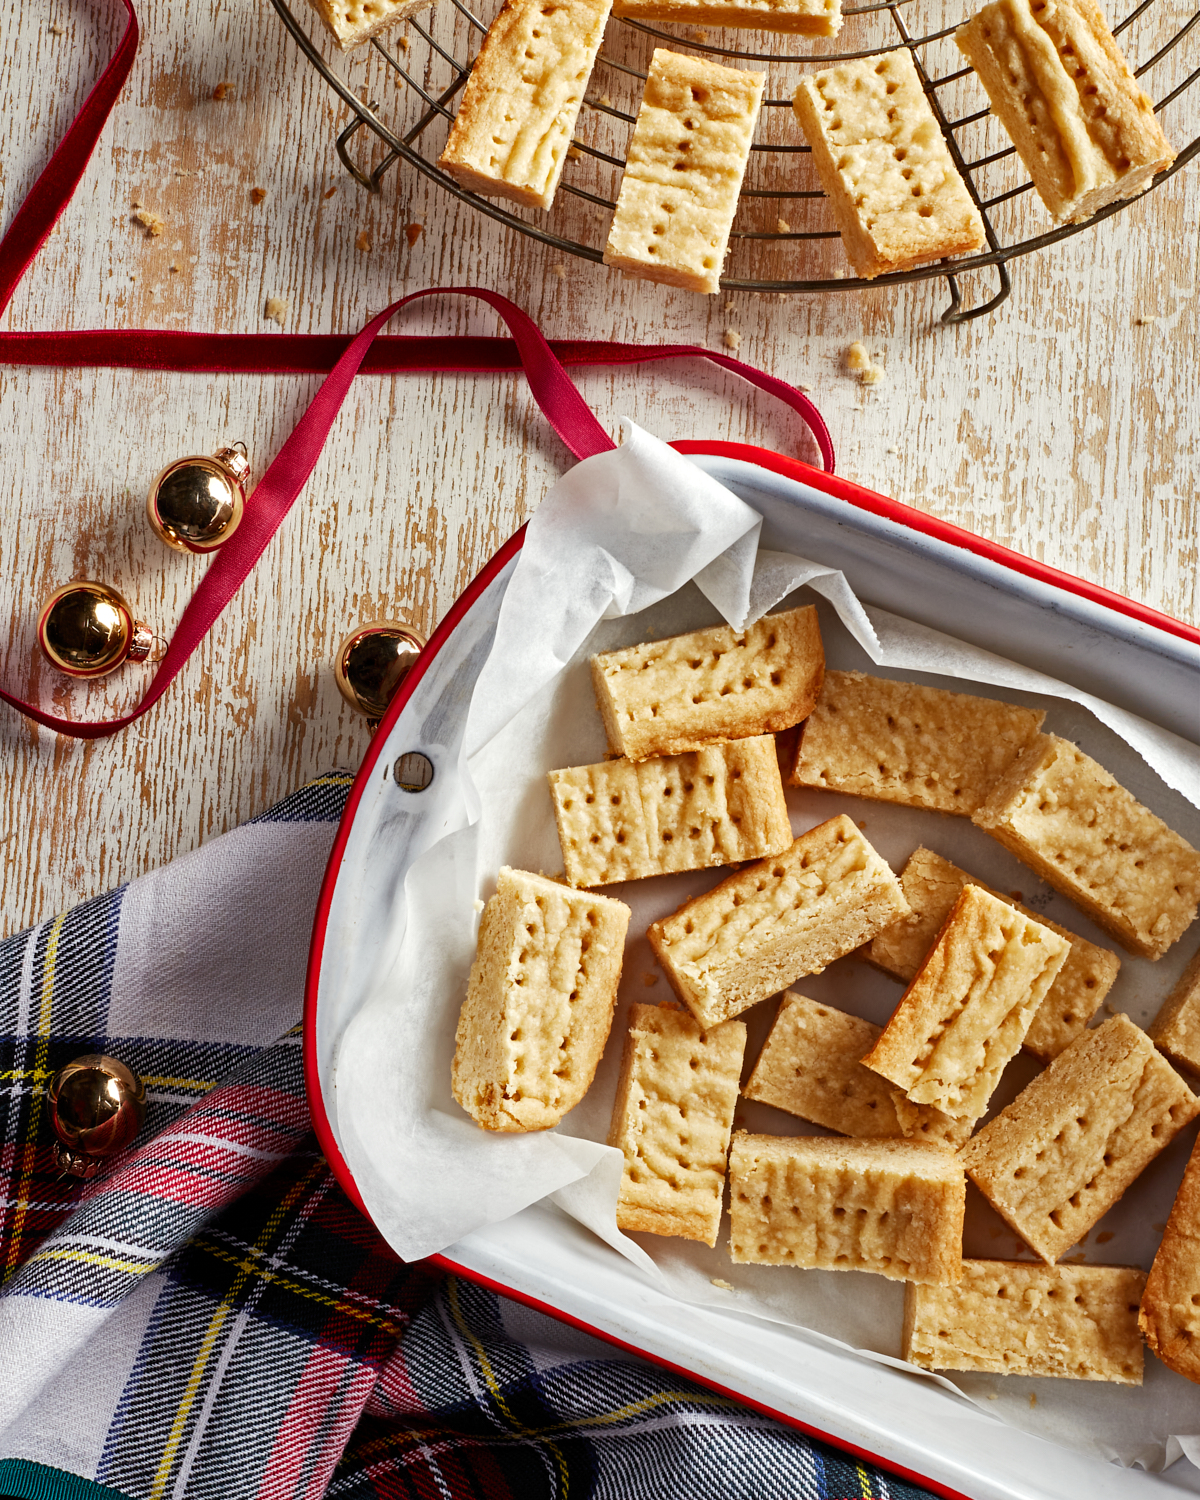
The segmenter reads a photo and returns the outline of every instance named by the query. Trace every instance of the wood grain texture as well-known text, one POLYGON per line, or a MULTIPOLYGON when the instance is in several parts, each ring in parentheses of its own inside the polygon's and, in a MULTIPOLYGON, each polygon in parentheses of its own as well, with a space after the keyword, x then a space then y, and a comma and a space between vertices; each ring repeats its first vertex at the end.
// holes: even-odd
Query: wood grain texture
MULTIPOLYGON (((1194 375, 1200 174, 1193 167, 1104 225, 1013 267, 1014 298, 994 317, 953 331, 937 327, 945 283, 795 298, 743 293, 709 299, 633 281, 539 245, 454 202, 413 171, 393 172, 375 199, 347 178, 333 147, 346 113, 296 51, 267 1, 221 7, 216 0, 139 0, 143 43, 130 80, 81 187, 0 323, 10 329, 143 326, 268 332, 267 297, 287 298, 289 330, 352 331, 387 301, 426 285, 488 285, 514 296, 551 334, 692 342, 719 350, 727 328, 741 334, 740 356, 810 390, 832 429, 843 475, 1189 620, 1200 618, 1196 484, 1200 389, 1194 375), (844 369, 844 349, 860 338, 887 369, 884 383, 864 388, 844 369), (166 222, 153 238, 132 218, 135 198, 166 222), (406 225, 425 226, 410 248, 406 225)), ((447 375, 360 379, 307 488, 244 590, 161 704, 122 737, 83 747, 4 715, 0 918, 7 933, 196 847, 332 765, 356 766, 368 739, 363 721, 342 707, 329 665, 340 636, 361 618, 400 613, 427 631, 570 461, 516 377, 447 375)), ((145 668, 79 689, 43 668, 32 640, 41 597, 73 575, 112 581, 160 631, 172 628, 207 564, 165 551, 144 523, 145 488, 166 460, 243 437, 260 474, 317 388, 317 379, 1 369, 0 618, 8 624, 0 669, 13 690, 88 717, 114 713, 138 694, 145 668)), ((0 223, 7 224, 103 66, 120 29, 95 0, 40 0, 0 14, 4 147, 0 157, 0 223)), ((645 373, 589 371, 578 382, 610 431, 627 411, 665 438, 718 435, 812 456, 790 416, 717 370, 674 364, 645 373)), ((406 330, 495 332, 494 317, 450 301, 409 314, 406 330)), ((1200 122, 1200 85, 1163 116, 1170 134, 1189 140, 1200 122)), ((370 58, 345 65, 364 88, 382 89, 370 58)), ((991 273, 964 278, 968 299, 990 296, 991 273)), ((1184 19, 1183 0, 1157 0, 1156 15, 1184 19)))

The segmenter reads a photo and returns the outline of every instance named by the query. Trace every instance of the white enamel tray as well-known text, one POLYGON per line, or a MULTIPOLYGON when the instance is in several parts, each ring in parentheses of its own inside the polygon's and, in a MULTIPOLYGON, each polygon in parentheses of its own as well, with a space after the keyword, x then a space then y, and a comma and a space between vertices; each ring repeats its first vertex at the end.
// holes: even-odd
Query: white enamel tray
MULTIPOLYGON (((1171 1494, 1200 1494, 1200 1473, 1184 1459, 1159 1476, 1119 1469, 996 1422, 918 1377, 803 1339, 787 1327, 680 1302, 643 1284, 632 1266, 551 1206, 537 1205, 461 1241, 437 1259, 447 1267, 704 1382, 903 1474, 940 1494, 980 1500, 1167 1500, 1171 1494)), ((763 450, 713 443, 677 445, 764 516, 763 547, 800 554, 841 570, 861 599, 1089 690, 1189 739, 1200 740, 1200 631, 828 475, 763 450)), ((363 1206, 339 1148, 333 1070, 339 1039, 365 993, 398 885, 412 860, 442 835, 438 771, 491 644, 497 612, 523 539, 518 532, 451 609, 393 702, 356 779, 331 856, 314 925, 305 1007, 305 1065, 314 1123, 327 1159, 349 1196, 363 1206), (401 790, 392 769, 404 753, 421 752, 434 764, 433 782, 420 794, 401 790)))

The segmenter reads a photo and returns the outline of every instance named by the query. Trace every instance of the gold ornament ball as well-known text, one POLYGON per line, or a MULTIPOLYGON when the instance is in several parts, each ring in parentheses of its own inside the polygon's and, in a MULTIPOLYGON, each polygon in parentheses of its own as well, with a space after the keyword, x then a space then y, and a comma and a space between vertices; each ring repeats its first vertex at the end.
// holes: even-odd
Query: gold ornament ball
POLYGON ((147 499, 147 514, 151 525, 164 544, 176 550, 205 554, 228 541, 241 521, 245 502, 245 484, 250 468, 244 444, 221 448, 213 456, 193 455, 179 459, 162 470, 151 487, 147 499))
POLYGON ((343 640, 335 660, 335 676, 339 690, 346 701, 375 723, 381 719, 394 695, 426 643, 425 638, 408 624, 394 621, 374 621, 360 626, 343 640))
POLYGON ((52 665, 67 674, 82 678, 99 677, 112 671, 127 661, 143 661, 149 656, 154 636, 147 625, 135 620, 131 608, 118 591, 100 582, 83 580, 67 584, 55 591, 42 607, 37 628, 38 645, 52 665))
POLYGON ((108 1158, 131 1144, 143 1124, 145 1112, 145 1089, 141 1079, 120 1060, 95 1053, 75 1059, 55 1074, 48 1091, 52 1127, 58 1140, 55 1148, 57 1164, 69 1175, 88 1178, 94 1175, 108 1158))

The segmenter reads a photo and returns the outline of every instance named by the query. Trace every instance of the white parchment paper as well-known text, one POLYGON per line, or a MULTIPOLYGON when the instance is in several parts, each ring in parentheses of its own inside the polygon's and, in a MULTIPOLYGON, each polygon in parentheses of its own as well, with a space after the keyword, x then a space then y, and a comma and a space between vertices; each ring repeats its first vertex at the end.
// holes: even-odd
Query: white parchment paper
MULTIPOLYGON (((740 629, 779 603, 818 602, 830 666, 879 669, 923 681, 962 680, 972 692, 1049 707, 1046 728, 1076 741, 1194 844, 1200 843, 1200 748, 1071 687, 858 601, 841 574, 800 557, 758 551, 761 520, 749 505, 657 440, 627 423, 622 448, 580 464, 555 486, 535 514, 502 604, 493 647, 447 760, 458 768, 453 787, 439 789, 446 833, 406 873, 393 951, 343 1037, 336 1067, 337 1116, 344 1154, 372 1216, 398 1253, 410 1260, 444 1249, 467 1233, 550 1196, 647 1275, 685 1299, 798 1325, 880 1360, 898 1357, 903 1287, 874 1276, 732 1265, 722 1236, 716 1249, 619 1231, 614 1220, 622 1157, 605 1142, 628 1006, 669 997, 643 936, 648 924, 723 877, 719 869, 607 888, 633 909, 618 1010, 605 1056, 588 1097, 553 1131, 524 1136, 483 1133, 452 1100, 449 1084, 455 1027, 474 951, 479 913, 502 863, 554 874, 562 866, 545 775, 553 768, 603 759, 606 745, 586 663, 591 653, 724 620, 740 629)), ((1184 1452, 1200 1461, 1200 1391, 1147 1356, 1147 1383, 1139 1390, 1078 1382, 973 1376, 937 1381, 1016 1425, 1119 1461, 1159 1468, 1184 1452)), ((898 870, 918 843, 924 844, 1091 940, 1113 946, 1087 919, 968 821, 810 790, 787 794, 795 833, 844 810, 865 826, 869 840, 898 870)), ((1078 1250, 1089 1262, 1149 1265, 1195 1133, 1192 1129, 1158 1159, 1078 1250)), ((851 956, 797 986, 801 991, 882 1024, 902 994, 900 985, 851 956)), ((1153 1017, 1194 946, 1184 943, 1158 965, 1126 956, 1109 1003, 1143 1025, 1153 1017)), ((1029 1252, 972 1190, 965 1250, 975 1256, 1030 1259, 1029 1252)), ((809 1126, 779 1111, 742 1101, 738 1124, 778 1134, 809 1133, 809 1126)), ((1024 1056, 1012 1063, 995 1102, 1001 1108, 1037 1070, 1024 1056)), ((748 1067, 766 1034, 774 1005, 749 1011, 748 1067)))

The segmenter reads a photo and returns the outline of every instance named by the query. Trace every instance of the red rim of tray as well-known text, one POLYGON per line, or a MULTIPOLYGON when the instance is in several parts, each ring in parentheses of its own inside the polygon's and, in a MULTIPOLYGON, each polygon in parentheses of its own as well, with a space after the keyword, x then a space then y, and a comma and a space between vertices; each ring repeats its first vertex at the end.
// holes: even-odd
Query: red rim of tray
MULTIPOLYGON (((1072 594, 1168 634, 1200 645, 1200 630, 1142 604, 798 460, 755 446, 727 442, 691 440, 671 444, 678 452, 740 460, 809 485, 865 511, 981 557, 1038 582, 1072 594)), ((522 547, 525 529, 521 527, 498 551, 454 603, 398 691, 373 738, 352 787, 332 847, 318 899, 306 976, 303 1024, 304 1075, 312 1121, 321 1149, 340 1187, 369 1221, 370 1216, 334 1137, 325 1110, 316 1061, 315 1032, 320 970, 330 909, 349 833, 359 802, 381 756, 389 732, 439 650, 475 602, 522 547)), ((741 1394, 438 1254, 429 1262, 511 1298, 818 1439, 920 1485, 949 1500, 970 1500, 961 1492, 741 1394)))

